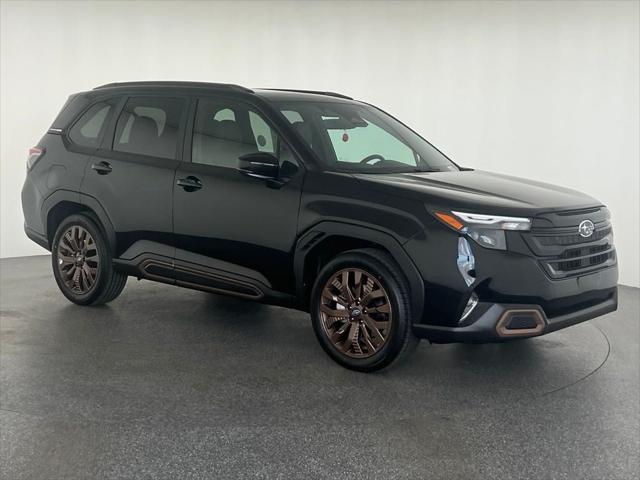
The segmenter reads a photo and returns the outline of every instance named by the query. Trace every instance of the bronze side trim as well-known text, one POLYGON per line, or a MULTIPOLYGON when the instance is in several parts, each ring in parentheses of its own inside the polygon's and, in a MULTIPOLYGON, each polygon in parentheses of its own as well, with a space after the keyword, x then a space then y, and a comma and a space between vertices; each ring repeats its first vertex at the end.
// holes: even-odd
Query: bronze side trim
POLYGON ((140 264, 139 268, 144 272, 144 276, 149 279, 164 282, 170 281, 176 285, 208 292, 226 294, 256 300, 264 296, 263 292, 254 285, 221 275, 215 274, 198 269, 186 267, 181 265, 175 265, 154 259, 146 259, 140 264), (214 280, 228 285, 228 288, 218 287, 197 283, 156 274, 150 271, 152 267, 158 267, 165 268, 194 275, 201 278, 214 280), (245 289, 252 293, 241 292, 234 289, 234 286, 245 289))
POLYGON ((255 286, 249 283, 230 278, 226 276, 215 274, 198 269, 175 264, 175 271, 180 272, 189 273, 201 277, 219 281, 228 284, 230 288, 220 288, 196 283, 178 279, 176 284, 187 286, 193 288, 220 293, 225 293, 240 297, 254 299, 258 299, 263 297, 263 293, 255 286), (233 289, 233 285, 242 288, 252 291, 252 293, 239 292, 233 289))

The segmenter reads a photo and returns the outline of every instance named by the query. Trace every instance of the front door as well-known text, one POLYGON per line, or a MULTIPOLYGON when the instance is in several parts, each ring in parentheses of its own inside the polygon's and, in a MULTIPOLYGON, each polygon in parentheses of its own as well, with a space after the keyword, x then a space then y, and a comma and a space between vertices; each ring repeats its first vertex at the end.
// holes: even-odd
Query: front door
POLYGON ((176 246, 176 273, 178 282, 193 286, 199 284, 212 291, 231 291, 236 294, 260 298, 262 287, 285 292, 293 290, 292 252, 297 232, 297 218, 300 199, 303 171, 287 146, 256 108, 242 101, 220 97, 202 97, 197 103, 191 141, 187 140, 186 151, 190 151, 190 158, 186 158, 177 171, 174 199, 174 227, 176 246), (241 174, 237 168, 239 156, 259 151, 270 152, 280 158, 280 169, 284 182, 279 184, 241 174))

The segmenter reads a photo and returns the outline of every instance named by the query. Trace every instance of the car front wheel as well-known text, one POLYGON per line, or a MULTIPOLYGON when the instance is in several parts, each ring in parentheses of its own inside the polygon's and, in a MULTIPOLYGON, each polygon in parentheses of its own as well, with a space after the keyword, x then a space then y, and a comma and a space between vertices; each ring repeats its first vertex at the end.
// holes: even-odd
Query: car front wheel
POLYGON ((409 289, 401 271, 393 259, 385 252, 374 249, 363 249, 344 252, 326 264, 317 277, 312 293, 311 311, 314 330, 323 349, 337 362, 347 368, 367 372, 379 370, 407 356, 415 347, 419 341, 412 331, 409 289))

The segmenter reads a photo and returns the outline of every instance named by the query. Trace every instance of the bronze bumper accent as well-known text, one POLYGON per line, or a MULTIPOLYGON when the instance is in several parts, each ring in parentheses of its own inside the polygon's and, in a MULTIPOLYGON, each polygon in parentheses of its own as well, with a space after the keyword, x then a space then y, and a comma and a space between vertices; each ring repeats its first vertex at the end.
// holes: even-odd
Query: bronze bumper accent
POLYGON ((546 323, 541 312, 536 309, 515 309, 505 311, 500 318, 496 325, 496 330, 499 336, 504 337, 533 336, 540 334, 544 330, 546 323), (515 324, 514 320, 525 319, 536 326, 526 326, 518 328, 515 324))

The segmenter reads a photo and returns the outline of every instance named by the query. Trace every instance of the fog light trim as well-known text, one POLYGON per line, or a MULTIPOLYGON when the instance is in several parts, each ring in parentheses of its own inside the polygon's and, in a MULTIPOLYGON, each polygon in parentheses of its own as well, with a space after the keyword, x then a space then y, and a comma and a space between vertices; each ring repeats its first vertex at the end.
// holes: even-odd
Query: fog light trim
POLYGON ((472 293, 466 305, 461 317, 459 321, 459 323, 461 323, 471 314, 478 304, 479 300, 478 296, 474 293, 472 293))
POLYGON ((505 311, 496 325, 496 330, 499 336, 504 337, 531 336, 539 334, 544 330, 545 325, 545 321, 540 311, 536 309, 515 309, 505 311), (509 328, 510 322, 515 315, 520 315, 531 316, 537 326, 531 328, 516 328, 518 329, 509 328))

